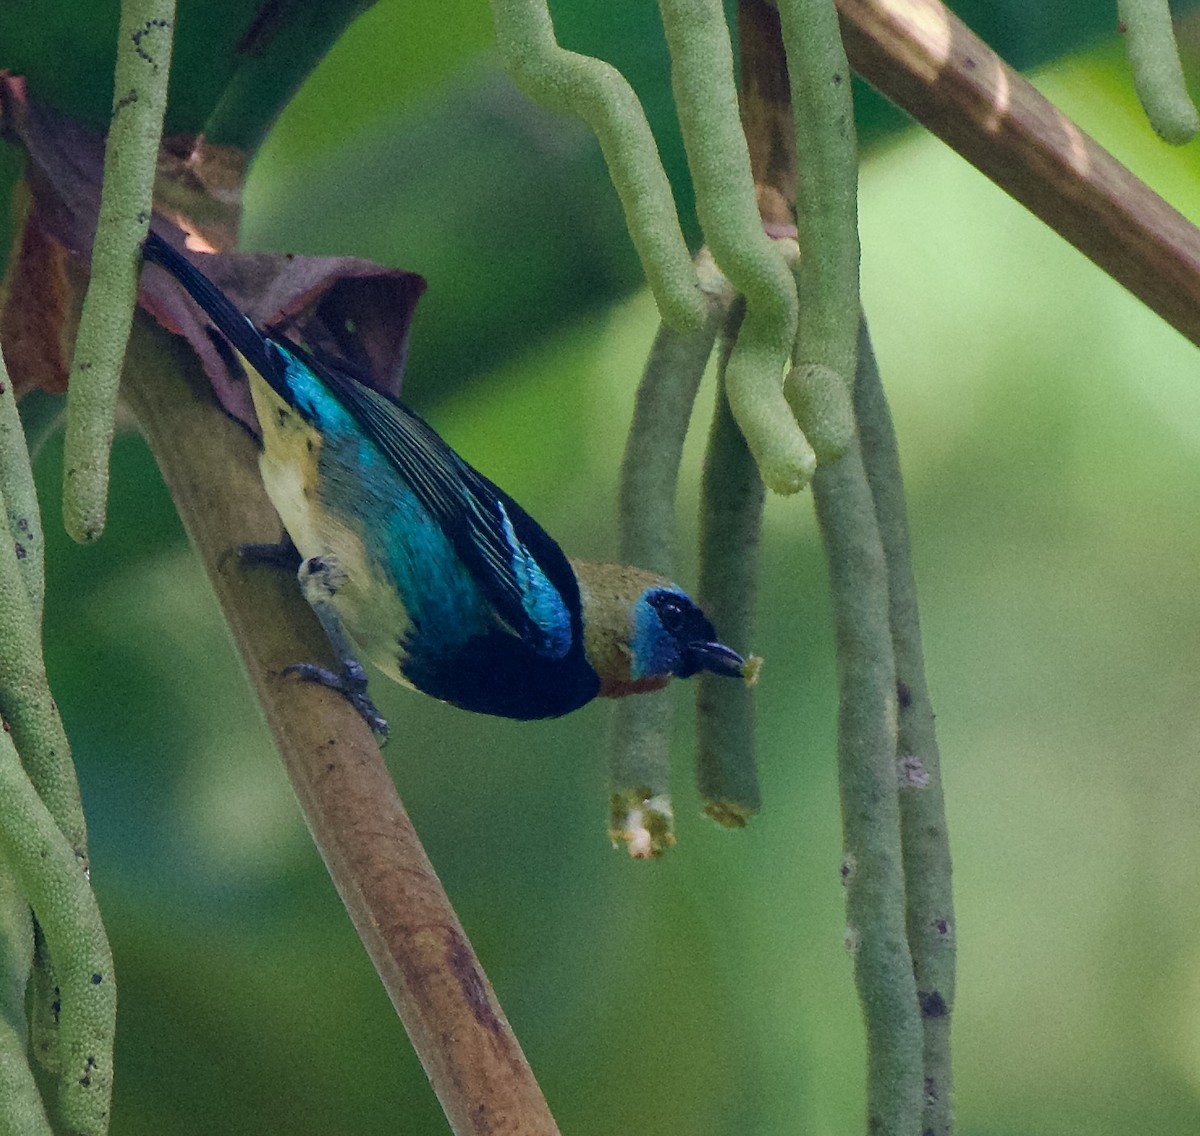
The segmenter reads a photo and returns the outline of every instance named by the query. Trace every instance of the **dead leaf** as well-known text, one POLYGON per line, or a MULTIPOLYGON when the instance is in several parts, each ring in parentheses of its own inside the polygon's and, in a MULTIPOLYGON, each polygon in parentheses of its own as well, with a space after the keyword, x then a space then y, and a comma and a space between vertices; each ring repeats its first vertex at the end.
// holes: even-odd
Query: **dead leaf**
MULTIPOLYGON (((208 147, 202 138, 168 139, 161 150, 155 192, 156 230, 177 246, 260 327, 291 337, 353 369, 366 383, 393 397, 399 396, 412 314, 426 283, 419 275, 352 257, 308 257, 283 254, 226 252, 236 235, 247 156, 229 148, 208 147)), ((0 325, 15 386, 63 390, 79 299, 70 281, 76 274, 85 279, 95 227, 103 165, 103 137, 28 99, 23 80, 0 73, 0 124, 5 136, 23 146, 29 159, 25 177, 32 203, 0 325), (15 357, 8 348, 10 326, 17 340, 15 357)), ((208 320, 162 269, 150 265, 143 272, 139 304, 170 331, 186 337, 201 362, 222 407, 257 433, 246 382, 214 342, 208 320)))
MULTIPOLYGON (((399 396, 412 312, 425 286, 422 277, 355 258, 283 256, 273 254, 195 253, 183 246, 182 234, 159 223, 157 230, 174 242, 195 265, 219 286, 257 325, 293 339, 328 358, 337 359, 372 386, 393 397, 399 396)), ((201 361, 218 398, 225 409, 255 430, 256 425, 246 383, 211 337, 209 320, 163 269, 150 265, 144 270, 139 303, 168 330, 186 337, 201 361)))
POLYGON ((78 283, 71 280, 66 249, 46 231, 26 186, 19 183, 14 192, 13 212, 19 214, 17 233, 0 296, 0 335, 6 364, 17 395, 32 387, 61 395, 66 389, 79 300, 76 294, 78 283))

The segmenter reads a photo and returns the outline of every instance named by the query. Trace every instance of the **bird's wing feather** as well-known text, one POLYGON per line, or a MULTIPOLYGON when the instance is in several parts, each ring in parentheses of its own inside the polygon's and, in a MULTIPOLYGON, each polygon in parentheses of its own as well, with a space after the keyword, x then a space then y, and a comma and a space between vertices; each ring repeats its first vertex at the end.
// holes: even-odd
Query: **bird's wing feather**
POLYGON ((143 247, 143 258, 170 271, 251 366, 285 400, 295 405, 295 393, 288 380, 288 356, 316 376, 349 412, 390 462, 447 535, 460 558, 493 607, 499 621, 541 655, 559 659, 571 649, 581 604, 573 571, 560 548, 515 501, 460 458, 429 426, 406 408, 356 380, 341 369, 326 365, 298 345, 277 341, 264 334, 192 263, 159 235, 151 231, 143 247))
POLYGON ((570 564, 554 540, 511 498, 462 459, 425 422, 409 410, 336 368, 324 365, 307 352, 288 344, 285 349, 310 368, 350 413, 411 488, 423 507, 433 516, 492 605, 499 620, 541 655, 560 658, 569 651, 573 636, 571 609, 579 610, 578 587, 570 564))

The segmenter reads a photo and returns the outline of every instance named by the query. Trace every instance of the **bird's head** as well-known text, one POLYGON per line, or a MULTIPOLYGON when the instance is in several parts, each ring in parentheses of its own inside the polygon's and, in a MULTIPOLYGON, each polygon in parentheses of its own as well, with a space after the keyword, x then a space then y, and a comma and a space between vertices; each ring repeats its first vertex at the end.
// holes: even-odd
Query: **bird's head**
POLYGON ((704 670, 727 677, 745 677, 747 664, 740 654, 720 642, 712 624, 691 598, 675 585, 651 573, 627 566, 573 562, 580 585, 585 648, 590 663, 601 679, 601 696, 618 696, 661 688, 673 677, 688 678, 704 670))

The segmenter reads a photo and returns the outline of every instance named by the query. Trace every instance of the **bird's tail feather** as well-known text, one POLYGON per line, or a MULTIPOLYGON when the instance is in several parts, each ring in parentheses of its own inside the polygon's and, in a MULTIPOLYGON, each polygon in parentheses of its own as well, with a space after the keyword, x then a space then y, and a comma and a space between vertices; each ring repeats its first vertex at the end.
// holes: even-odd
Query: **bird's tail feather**
POLYGON ((175 248, 152 230, 144 242, 142 253, 144 261, 159 265, 172 275, 202 309, 250 366, 274 386, 275 373, 281 368, 278 353, 269 341, 220 289, 175 248))

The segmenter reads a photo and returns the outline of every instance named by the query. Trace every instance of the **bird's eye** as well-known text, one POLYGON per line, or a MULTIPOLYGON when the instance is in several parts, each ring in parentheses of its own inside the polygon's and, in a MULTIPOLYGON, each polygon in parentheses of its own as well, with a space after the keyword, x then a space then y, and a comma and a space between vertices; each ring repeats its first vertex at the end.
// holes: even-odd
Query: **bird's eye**
POLYGON ((657 606, 660 621, 665 630, 673 634, 681 630, 685 621, 685 611, 682 603, 679 599, 666 595, 657 606))

